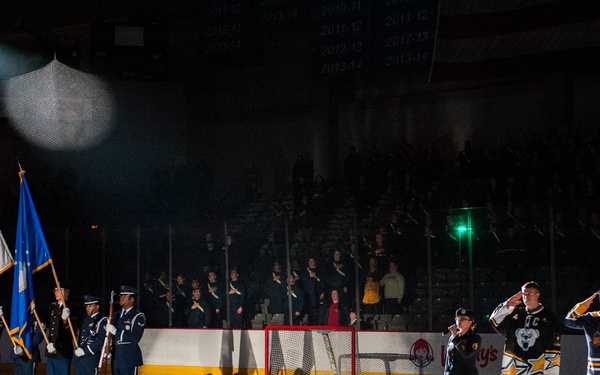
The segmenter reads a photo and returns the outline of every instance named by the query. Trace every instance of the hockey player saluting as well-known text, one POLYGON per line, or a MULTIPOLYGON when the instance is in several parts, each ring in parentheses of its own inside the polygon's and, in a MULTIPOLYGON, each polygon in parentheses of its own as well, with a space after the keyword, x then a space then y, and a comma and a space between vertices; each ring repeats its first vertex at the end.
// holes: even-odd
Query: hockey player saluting
POLYGON ((600 374, 600 346, 597 345, 600 340, 600 333, 598 328, 600 325, 600 311, 595 311, 587 312, 593 301, 600 292, 596 292, 584 301, 577 304, 569 311, 564 321, 565 326, 573 329, 584 330, 588 348, 588 356, 587 375, 596 375, 600 374))
POLYGON ((490 321, 495 330, 505 338, 502 365, 502 374, 527 375, 558 375, 560 368, 560 337, 556 329, 556 319, 552 312, 539 303, 541 289, 536 282, 531 281, 524 284, 520 291, 498 306, 490 316, 490 321))

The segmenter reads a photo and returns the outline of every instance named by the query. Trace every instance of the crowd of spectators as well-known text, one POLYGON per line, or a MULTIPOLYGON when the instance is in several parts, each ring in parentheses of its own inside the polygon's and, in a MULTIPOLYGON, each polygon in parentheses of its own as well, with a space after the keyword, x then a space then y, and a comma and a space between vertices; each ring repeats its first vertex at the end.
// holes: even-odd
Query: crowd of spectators
MULTIPOLYGON (((210 294, 208 275, 223 281, 232 269, 237 272, 244 285, 242 326, 250 327, 249 320, 265 306, 269 314, 288 312, 286 283, 293 284, 296 291, 302 294, 302 322, 322 325, 334 290, 344 306, 361 308, 364 313, 406 313, 419 279, 418 272, 428 266, 427 247, 432 250, 432 267, 466 267, 469 258, 461 252, 461 235, 458 229, 468 223, 475 266, 503 271, 507 280, 522 281, 537 268, 550 265, 551 248, 559 265, 578 267, 585 271, 598 260, 597 247, 600 240, 600 197, 597 192, 600 175, 600 143, 596 134, 573 133, 547 136, 531 134, 518 139, 507 137, 502 145, 496 148, 467 141, 455 158, 441 158, 433 142, 419 148, 409 145, 386 150, 373 147, 368 155, 362 157, 352 145, 343 165, 343 181, 329 181, 318 174, 315 178, 307 157, 300 155, 292 169, 292 184, 290 193, 267 202, 267 198, 250 193, 251 203, 263 202, 270 215, 270 225, 265 233, 263 246, 241 247, 230 238, 224 241, 213 241, 211 232, 198 254, 199 267, 192 271, 195 283, 201 285, 203 297, 210 294), (286 229, 290 229, 292 279, 287 279, 285 251, 286 229), (339 232, 332 246, 325 246, 333 222, 339 232), (355 222, 339 217, 343 212, 352 212, 355 222), (228 264, 223 260, 225 246, 229 254, 228 264)), ((213 326, 221 326, 227 314, 221 309, 211 320, 213 326)), ((173 302, 173 313, 180 327, 187 324, 173 302)), ((233 286, 223 285, 217 288, 228 295, 233 286)), ((150 276, 144 284, 153 286, 150 276)), ((164 326, 165 320, 153 324, 164 326)))

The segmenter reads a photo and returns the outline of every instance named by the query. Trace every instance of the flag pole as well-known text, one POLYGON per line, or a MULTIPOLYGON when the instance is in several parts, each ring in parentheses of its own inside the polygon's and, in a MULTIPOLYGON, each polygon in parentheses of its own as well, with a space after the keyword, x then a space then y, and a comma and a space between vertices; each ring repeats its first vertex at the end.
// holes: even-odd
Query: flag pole
MULTIPOLYGON (((66 301, 65 301, 63 292, 59 282, 57 274, 54 266, 53 263, 50 263, 57 289, 59 290, 60 300, 65 308, 67 308, 66 301)), ((67 318, 67 320, 71 334, 73 339, 74 345, 76 349, 79 348, 76 336, 74 330, 72 322, 69 315, 67 318)))
MULTIPOLYGON (((63 304, 64 308, 67 308, 66 301, 65 303, 64 295, 62 291, 54 265, 51 261, 50 263, 57 289, 61 292, 59 293, 60 297, 60 300, 63 304)), ((72 322, 69 315, 67 320, 69 327, 73 340, 75 348, 79 348, 72 322)), ((17 157, 17 163, 19 167, 19 176, 22 184, 23 180, 22 175, 25 173, 17 157)), ((39 325, 41 325, 39 318, 35 309, 33 309, 34 312, 39 325)), ((43 329, 42 330, 46 343, 50 343, 43 329)))
POLYGON ((41 331, 43 336, 46 343, 47 344, 49 344, 50 343, 48 338, 46 334, 41 321, 39 317, 35 308, 32 309, 32 310, 36 319, 37 323, 38 321, 39 328, 41 331))
POLYGON ((11 341, 13 345, 13 347, 16 347, 16 343, 12 340, 12 334, 10 332, 9 325, 8 325, 4 316, 3 314, 1 317, 4 325, 4 327, 5 327, 9 328, 7 330, 8 333, 11 338, 10 342, 11 341))

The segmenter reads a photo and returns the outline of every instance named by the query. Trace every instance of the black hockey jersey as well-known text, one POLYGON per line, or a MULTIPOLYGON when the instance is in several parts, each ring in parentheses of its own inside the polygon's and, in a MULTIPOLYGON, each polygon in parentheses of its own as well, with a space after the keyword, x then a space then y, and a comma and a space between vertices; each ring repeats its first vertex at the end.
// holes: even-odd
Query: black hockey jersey
POLYGON ((558 375, 560 368, 560 336, 557 330, 555 316, 550 310, 541 305, 532 311, 527 311, 524 306, 508 307, 505 302, 496 308, 490 317, 490 321, 495 330, 506 338, 502 364, 502 374, 527 375, 558 375))

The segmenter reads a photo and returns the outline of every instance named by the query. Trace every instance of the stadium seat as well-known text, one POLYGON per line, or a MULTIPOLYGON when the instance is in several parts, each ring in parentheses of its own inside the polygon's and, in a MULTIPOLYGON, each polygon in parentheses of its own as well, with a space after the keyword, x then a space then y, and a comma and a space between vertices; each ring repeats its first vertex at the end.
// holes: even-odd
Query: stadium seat
POLYGON ((308 314, 304 314, 300 323, 300 325, 308 325, 308 318, 309 318, 308 314))
POLYGON ((374 317, 375 329, 378 330, 387 330, 389 322, 393 319, 391 314, 376 314, 374 317))
POLYGON ((267 322, 268 325, 282 325, 284 324, 285 314, 273 314, 270 319, 267 322))
POLYGON ((260 307, 262 314, 265 314, 265 317, 267 313, 268 315, 268 305, 263 303, 262 304, 261 302, 260 307))
POLYGON ((364 329, 377 329, 375 328, 374 315, 372 314, 362 314, 361 319, 363 323, 361 324, 361 328, 364 329))
POLYGON ((392 319, 388 324, 388 330, 399 331, 406 331, 408 327, 410 320, 410 315, 406 314, 395 314, 392 318, 392 319))
POLYGON ((261 313, 257 313, 251 321, 252 327, 252 328, 257 329, 263 329, 266 322, 266 318, 265 314, 261 313))

